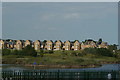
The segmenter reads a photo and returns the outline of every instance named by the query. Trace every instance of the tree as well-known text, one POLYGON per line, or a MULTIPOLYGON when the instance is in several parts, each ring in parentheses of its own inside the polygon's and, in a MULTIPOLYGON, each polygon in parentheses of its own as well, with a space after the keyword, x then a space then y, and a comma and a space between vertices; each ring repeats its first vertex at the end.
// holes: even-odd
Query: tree
POLYGON ((115 44, 111 45, 109 45, 108 48, 110 51, 117 50, 117 45, 115 44))
POLYGON ((11 53, 12 52, 8 49, 2 49, 2 55, 10 55, 11 53))
POLYGON ((113 55, 113 54, 109 49, 105 48, 85 48, 83 51, 84 54, 91 54, 103 56, 107 56, 112 57, 113 55))
POLYGON ((101 44, 102 43, 102 39, 101 37, 98 41, 98 44, 101 44))
POLYGON ((105 48, 98 48, 97 50, 97 54, 104 56, 107 56, 112 57, 113 55, 113 54, 109 49, 105 48))
POLYGON ((102 42, 102 38, 101 39, 100 37, 99 42, 102 42))
POLYGON ((37 53, 31 45, 28 45, 22 50, 24 54, 22 55, 29 56, 37 56, 37 53))
POLYGON ((95 48, 85 48, 83 51, 84 54, 96 54, 96 50, 98 49, 95 48))

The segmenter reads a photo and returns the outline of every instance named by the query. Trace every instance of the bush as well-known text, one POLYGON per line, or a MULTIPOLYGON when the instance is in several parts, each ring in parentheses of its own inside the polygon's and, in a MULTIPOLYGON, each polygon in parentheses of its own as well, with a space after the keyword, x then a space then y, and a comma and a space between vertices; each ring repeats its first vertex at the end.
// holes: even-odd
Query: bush
POLYGON ((43 53, 47 53, 51 54, 55 52, 52 50, 46 50, 44 51, 43 52, 43 53))
POLYGON ((16 58, 23 58, 25 57, 21 55, 17 55, 19 56, 16 56, 16 58))
POLYGON ((80 59, 76 59, 75 62, 79 62, 80 63, 84 61, 84 59, 78 58, 80 59))
POLYGON ((109 50, 105 48, 98 48, 97 51, 98 54, 103 56, 107 56, 112 57, 113 55, 113 53, 109 50))
POLYGON ((2 53, 3 57, 5 55, 10 55, 11 54, 11 50, 7 49, 2 49, 2 53))
POLYGON ((106 48, 87 48, 83 50, 83 54, 87 55, 85 54, 91 54, 103 56, 107 56, 112 57, 113 55, 113 53, 109 50, 106 48))
POLYGON ((120 59, 120 53, 115 53, 114 56, 115 57, 119 59, 120 59))
POLYGON ((84 54, 96 54, 97 50, 97 48, 85 48, 83 51, 84 54))
POLYGON ((44 56, 44 53, 39 53, 39 56, 42 57, 44 56))
POLYGON ((37 53, 31 45, 29 45, 25 47, 22 51, 23 55, 28 56, 35 56, 33 57, 37 56, 37 53))
POLYGON ((10 52, 12 53, 10 54, 15 55, 23 55, 23 54, 22 50, 15 50, 10 52))
POLYGON ((48 53, 52 54, 53 52, 53 50, 49 50, 48 53))
POLYGON ((35 56, 33 57, 37 56, 37 53, 32 46, 29 45, 27 46, 22 50, 16 50, 4 49, 3 48, 2 53, 3 57, 5 55, 22 55, 19 57, 24 56, 35 56))

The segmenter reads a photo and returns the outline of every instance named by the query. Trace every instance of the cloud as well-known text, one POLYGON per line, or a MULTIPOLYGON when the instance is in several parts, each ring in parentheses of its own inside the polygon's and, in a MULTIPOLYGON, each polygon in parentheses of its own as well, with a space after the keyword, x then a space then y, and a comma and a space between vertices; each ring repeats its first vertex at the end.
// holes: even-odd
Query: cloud
POLYGON ((51 14, 45 14, 43 15, 42 16, 42 20, 48 20, 55 17, 57 15, 51 14))
MULTIPOLYGON (((111 14, 111 16, 116 14, 117 16, 117 6, 116 4, 118 3, 113 4, 107 3, 103 3, 101 6, 101 3, 71 3, 68 5, 64 4, 60 4, 58 8, 57 4, 55 9, 53 6, 52 8, 48 10, 51 12, 41 15, 43 17, 40 19, 48 21, 50 20, 54 20, 63 19, 61 20, 65 19, 63 20, 74 19, 82 19, 80 20, 85 19, 102 19, 108 17, 108 15, 110 16, 111 14)), ((47 7, 48 9, 48 6, 47 7)))
POLYGON ((54 40, 58 38, 59 39, 64 39, 62 40, 71 39, 81 39, 89 37, 95 38, 100 36, 103 35, 103 37, 107 38, 112 41, 114 42, 116 39, 117 30, 116 32, 117 26, 117 20, 116 22, 117 17, 118 16, 114 14, 117 14, 117 7, 116 9, 117 4, 112 3, 106 4, 108 3, 3 3, 3 16, 4 32, 3 37, 8 37, 17 38, 34 39, 38 39, 40 36, 40 39, 44 40, 45 39, 50 39, 54 40), (112 30, 115 33, 113 34, 112 32, 108 33, 107 34, 106 29, 112 30), (92 33, 90 34, 85 34, 85 32, 92 33), (111 36, 115 37, 115 38, 112 38, 111 36), (73 34, 70 33, 73 32, 73 34), (12 30, 15 29, 14 31, 12 30), (91 30, 96 30, 94 31, 91 30), (98 34, 96 35, 93 34, 98 34), (33 35, 38 35, 36 36, 33 35), (21 32, 22 30, 22 34, 21 32), (74 34, 74 38, 73 36, 74 34))
POLYGON ((80 17, 80 13, 66 13, 68 14, 64 14, 63 17, 63 18, 68 19, 76 19, 80 17))
POLYGON ((74 13, 76 12, 72 13, 59 13, 47 14, 41 15, 40 18, 45 21, 53 20, 62 19, 76 19, 80 18, 80 13, 74 13))

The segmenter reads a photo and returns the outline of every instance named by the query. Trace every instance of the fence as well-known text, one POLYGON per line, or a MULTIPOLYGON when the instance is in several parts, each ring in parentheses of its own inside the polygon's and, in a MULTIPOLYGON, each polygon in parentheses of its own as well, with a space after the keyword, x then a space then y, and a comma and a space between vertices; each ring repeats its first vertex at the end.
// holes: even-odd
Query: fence
POLYGON ((51 80, 55 79, 56 80, 66 79, 70 80, 68 79, 73 80, 97 80, 95 79, 99 80, 97 79, 104 80, 120 80, 120 72, 118 71, 65 71, 57 70, 53 71, 45 70, 20 70, 18 71, 2 71, 2 79, 0 80, 48 80, 52 79, 51 80))

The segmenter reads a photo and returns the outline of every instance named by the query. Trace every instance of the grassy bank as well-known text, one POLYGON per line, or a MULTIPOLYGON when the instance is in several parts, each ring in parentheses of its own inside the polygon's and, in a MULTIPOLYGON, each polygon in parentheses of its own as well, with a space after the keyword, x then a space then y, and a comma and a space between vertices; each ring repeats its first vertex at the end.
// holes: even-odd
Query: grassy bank
POLYGON ((111 57, 102 56, 91 54, 81 55, 83 54, 77 55, 73 53, 72 54, 69 52, 65 53, 65 52, 62 53, 61 51, 57 51, 51 54, 47 53, 42 54, 42 56, 33 57, 31 56, 14 55, 6 55, 2 57, 2 60, 3 64, 20 64, 24 65, 28 64, 30 65, 34 63, 36 63, 38 65, 55 65, 64 66, 62 65, 67 66, 74 66, 78 67, 79 66, 88 67, 92 67, 92 65, 94 65, 93 67, 98 66, 102 64, 109 63, 107 64, 111 63, 115 63, 120 62, 120 59, 119 58, 111 57))

